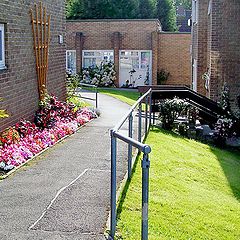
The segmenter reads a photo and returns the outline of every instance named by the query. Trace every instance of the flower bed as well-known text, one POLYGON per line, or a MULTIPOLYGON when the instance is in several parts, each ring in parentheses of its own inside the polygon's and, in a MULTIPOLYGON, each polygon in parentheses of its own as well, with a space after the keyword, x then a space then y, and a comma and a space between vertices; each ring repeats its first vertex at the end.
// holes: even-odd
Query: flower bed
POLYGON ((74 105, 59 101, 54 96, 48 96, 45 101, 41 102, 40 107, 35 116, 34 123, 24 120, 22 120, 14 126, 7 129, 0 134, 0 169, 6 172, 25 163, 27 161, 45 149, 52 146, 64 137, 72 134, 76 132, 78 128, 87 122, 96 117, 96 114, 91 110, 87 108, 79 109, 75 112, 74 105))

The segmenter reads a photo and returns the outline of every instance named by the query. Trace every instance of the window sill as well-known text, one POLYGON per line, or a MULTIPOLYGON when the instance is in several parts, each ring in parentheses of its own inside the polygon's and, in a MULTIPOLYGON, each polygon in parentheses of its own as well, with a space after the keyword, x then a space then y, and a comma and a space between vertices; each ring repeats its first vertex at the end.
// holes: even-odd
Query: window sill
POLYGON ((7 66, 0 66, 0 71, 7 70, 7 66))

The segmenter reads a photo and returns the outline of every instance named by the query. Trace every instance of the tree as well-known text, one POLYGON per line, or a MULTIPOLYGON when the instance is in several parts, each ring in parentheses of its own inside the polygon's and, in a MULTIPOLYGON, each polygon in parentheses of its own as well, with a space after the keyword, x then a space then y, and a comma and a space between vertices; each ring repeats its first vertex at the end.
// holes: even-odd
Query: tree
POLYGON ((148 19, 153 17, 154 8, 152 4, 153 3, 148 0, 139 0, 139 5, 138 9, 139 13, 138 14, 138 18, 143 19, 148 19))
POLYGON ((68 0, 66 4, 66 15, 69 20, 69 18, 71 19, 82 18, 84 15, 84 5, 82 0, 68 0))
POLYGON ((176 21, 176 8, 174 3, 173 0, 157 0, 156 9, 156 16, 160 21, 161 22, 163 31, 175 31, 177 30, 176 21))
POLYGON ((176 6, 180 6, 180 5, 184 6, 185 9, 191 10, 192 2, 191 0, 175 0, 175 2, 176 6))
POLYGON ((97 19, 120 18, 136 18, 137 16, 137 0, 127 0, 129 1, 121 0, 117 0, 119 1, 113 0, 68 0, 66 9, 67 11, 67 18, 74 19, 78 18, 83 19, 97 19))

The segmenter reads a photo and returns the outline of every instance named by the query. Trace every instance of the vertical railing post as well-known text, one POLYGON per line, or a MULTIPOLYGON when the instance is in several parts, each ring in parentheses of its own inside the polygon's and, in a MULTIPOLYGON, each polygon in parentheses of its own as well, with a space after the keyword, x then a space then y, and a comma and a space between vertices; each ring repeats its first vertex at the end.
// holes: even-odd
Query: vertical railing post
POLYGON ((149 159, 148 154, 144 153, 142 163, 142 222, 141 235, 141 239, 144 240, 148 240, 148 209, 149 191, 149 173, 150 163, 149 159))
POLYGON ((138 117, 138 141, 141 142, 141 137, 142 123, 142 104, 140 101, 139 105, 138 114, 139 119, 138 117))
POLYGON ((152 93, 151 91, 149 98, 149 129, 151 127, 152 119, 152 93))
POLYGON ((148 129, 148 97, 146 97, 145 100, 145 137, 146 137, 148 129))
POLYGON ((110 230, 110 234, 113 239, 114 239, 116 228, 116 164, 117 146, 117 141, 115 135, 114 137, 114 132, 115 131, 111 130, 111 215, 110 230))
MULTIPOLYGON (((129 180, 131 176, 132 166, 132 145, 130 144, 128 144, 128 178, 129 180)), ((133 117, 132 112, 129 117, 129 133, 128 135, 131 139, 133 135, 133 117)))
POLYGON ((96 87, 96 108, 98 108, 98 89, 96 87))

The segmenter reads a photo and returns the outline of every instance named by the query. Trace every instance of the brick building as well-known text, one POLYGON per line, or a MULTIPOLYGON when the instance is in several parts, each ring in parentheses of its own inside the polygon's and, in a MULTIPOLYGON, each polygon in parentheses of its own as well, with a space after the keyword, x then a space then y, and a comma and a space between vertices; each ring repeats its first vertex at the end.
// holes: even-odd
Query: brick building
MULTIPOLYGON (((33 46, 33 37, 30 13, 30 9, 34 9, 34 3, 41 2, 37 0, 25 0, 23 1, 15 0, 0 1, 0 90, 0 97, 4 99, 0 104, 0 109, 7 109, 10 117, 0 121, 0 130, 16 123, 21 118, 31 119, 38 107, 38 100, 39 98, 38 89, 35 58, 33 46)), ((46 7, 47 14, 51 16, 50 27, 49 66, 47 81, 47 88, 49 92, 58 96, 63 100, 65 97, 65 59, 66 49, 64 44, 59 44, 59 35, 65 36, 66 27, 65 12, 65 1, 61 0, 42 0, 43 6, 46 7)))
POLYGON ((230 90, 230 96, 233 108, 237 107, 237 98, 240 94, 240 47, 239 43, 240 35, 240 1, 236 0, 193 0, 193 20, 192 32, 193 40, 192 58, 193 68, 193 83, 194 89, 216 101, 220 99, 223 84, 226 83, 230 90))
POLYGON ((149 84, 157 84, 157 74, 162 69, 171 74, 166 84, 176 84, 191 85, 191 74, 190 53, 191 35, 186 33, 174 33, 162 32, 160 22, 155 19, 148 19, 140 20, 136 19, 130 20, 126 19, 122 20, 107 19, 105 20, 83 20, 67 21, 67 34, 66 38, 67 50, 67 69, 71 69, 74 72, 79 72, 82 68, 99 64, 105 60, 110 60, 114 62, 117 73, 117 80, 116 85, 121 87, 127 80, 135 84, 134 86, 146 84, 146 79, 149 79, 149 84), (130 74, 131 70, 133 70, 134 74, 130 74))

